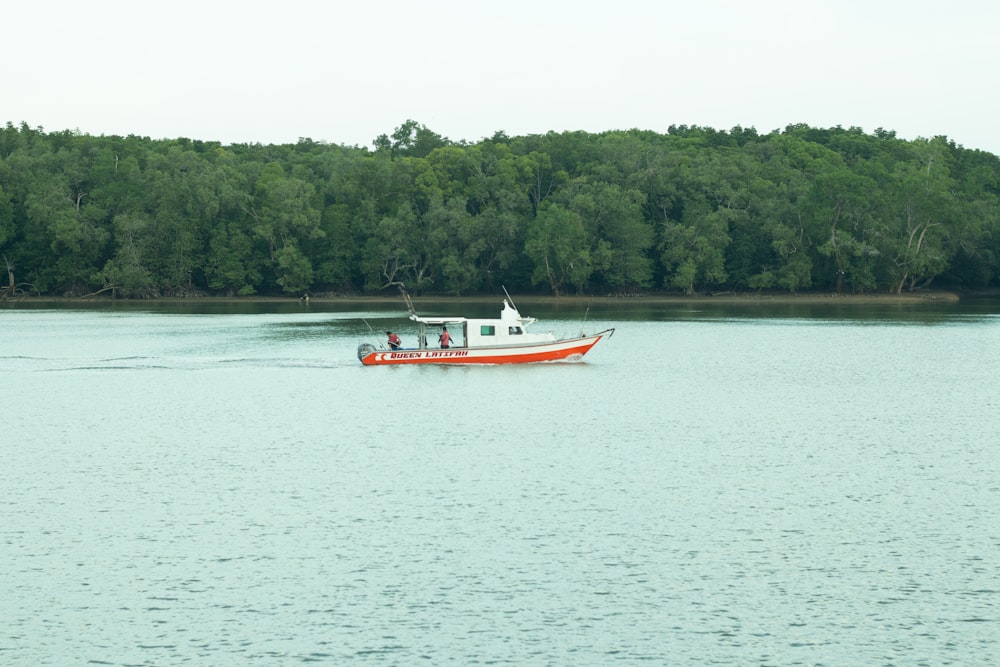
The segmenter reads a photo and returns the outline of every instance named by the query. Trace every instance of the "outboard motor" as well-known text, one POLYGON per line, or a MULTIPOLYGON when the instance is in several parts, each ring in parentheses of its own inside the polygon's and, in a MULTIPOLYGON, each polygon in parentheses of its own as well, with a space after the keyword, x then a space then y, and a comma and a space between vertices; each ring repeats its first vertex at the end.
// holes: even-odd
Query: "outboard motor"
POLYGON ((376 347, 370 343, 360 343, 357 352, 359 361, 363 359, 370 354, 376 351, 376 347))

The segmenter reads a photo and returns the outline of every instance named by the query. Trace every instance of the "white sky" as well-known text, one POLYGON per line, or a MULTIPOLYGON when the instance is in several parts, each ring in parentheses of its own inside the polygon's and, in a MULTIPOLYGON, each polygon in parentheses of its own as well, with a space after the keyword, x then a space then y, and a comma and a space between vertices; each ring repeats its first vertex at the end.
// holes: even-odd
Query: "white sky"
POLYGON ((1000 1, 856 0, 569 0, 366 0, 198 1, 144 2, 140 0, 16 0, 0 11, 0 121, 59 131, 240 142, 289 143, 305 137, 337 144, 367 146, 411 118, 449 139, 475 142, 501 129, 510 136, 568 130, 598 131, 635 128, 665 132, 671 123, 728 129, 739 124, 766 133, 793 123, 895 130, 904 139, 945 135, 959 144, 1000 154, 1000 94, 996 71, 1000 61, 1000 1))

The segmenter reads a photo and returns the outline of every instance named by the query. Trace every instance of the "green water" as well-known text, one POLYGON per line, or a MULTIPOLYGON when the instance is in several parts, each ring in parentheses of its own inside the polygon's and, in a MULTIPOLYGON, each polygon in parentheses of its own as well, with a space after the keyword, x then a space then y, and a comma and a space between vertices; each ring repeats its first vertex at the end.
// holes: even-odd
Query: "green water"
MULTIPOLYGON (((0 387, 4 408, 0 455, 0 665, 226 665, 345 664, 990 665, 1000 656, 1000 415, 1000 308, 982 303, 928 307, 685 307, 638 304, 612 308, 520 308, 558 335, 618 328, 580 363, 505 367, 361 367, 354 351, 370 330, 406 329, 406 318, 393 305, 185 305, 70 309, 0 309, 0 387)), ((468 315, 493 316, 495 303, 468 315)))

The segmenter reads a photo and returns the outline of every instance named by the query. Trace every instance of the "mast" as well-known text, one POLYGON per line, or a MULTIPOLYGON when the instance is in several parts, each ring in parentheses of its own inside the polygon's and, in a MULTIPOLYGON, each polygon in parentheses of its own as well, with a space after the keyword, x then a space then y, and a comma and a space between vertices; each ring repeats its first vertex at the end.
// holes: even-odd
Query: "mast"
POLYGON ((397 286, 401 294, 406 305, 411 319, 416 318, 416 312, 414 307, 410 296, 405 289, 405 285, 401 282, 396 285, 397 286))
POLYGON ((516 306, 516 305, 506 289, 503 285, 501 286, 505 294, 507 299, 513 308, 519 313, 519 311, 516 306))

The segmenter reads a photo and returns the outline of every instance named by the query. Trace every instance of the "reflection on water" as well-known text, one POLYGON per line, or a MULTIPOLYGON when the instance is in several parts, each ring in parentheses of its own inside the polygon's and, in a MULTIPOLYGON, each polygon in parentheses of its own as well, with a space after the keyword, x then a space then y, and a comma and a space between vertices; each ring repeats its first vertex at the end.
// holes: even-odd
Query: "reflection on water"
MULTIPOLYGON (((515 299, 523 313, 538 317, 565 320, 609 319, 615 321, 661 321, 723 319, 797 318, 815 320, 843 320, 935 323, 994 316, 1000 313, 1000 297, 970 297, 957 301, 896 301, 884 295, 867 302, 863 298, 831 297, 801 297, 792 299, 719 297, 694 299, 643 297, 613 299, 598 297, 566 297, 561 299, 522 297, 515 299)), ((400 298, 377 298, 315 299, 304 303, 296 299, 211 299, 132 301, 58 301, 34 300, 6 303, 0 310, 47 310, 128 313, 142 312, 181 315, 292 315, 326 313, 332 318, 383 317, 393 314, 406 320, 406 307, 400 298)), ((438 314, 450 316, 493 317, 500 309, 503 297, 449 299, 417 298, 414 303, 421 314, 438 314)))
MULTIPOLYGON (((773 313, 728 305, 706 310, 659 304, 541 309, 519 299, 520 308, 557 332, 618 326, 582 363, 503 367, 361 367, 354 352, 357 342, 408 322, 398 304, 253 306, 235 315, 210 309, 0 309, 0 376, 5 407, 0 504, 0 664, 286 664, 290 663, 717 664, 991 664, 1000 650, 997 548, 1000 406, 997 312, 957 306, 853 309, 844 319, 810 310, 773 313)), ((471 303, 417 303, 422 311, 467 313, 471 303)))

